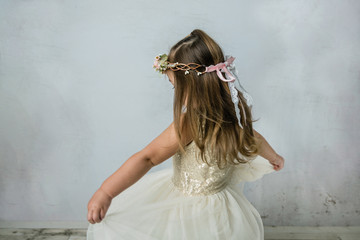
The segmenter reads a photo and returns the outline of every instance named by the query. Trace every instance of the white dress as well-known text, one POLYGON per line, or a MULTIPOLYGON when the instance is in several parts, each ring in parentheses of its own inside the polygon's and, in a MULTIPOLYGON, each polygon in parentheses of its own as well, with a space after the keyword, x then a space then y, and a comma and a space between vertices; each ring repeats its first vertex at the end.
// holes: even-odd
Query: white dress
MULTIPOLYGON (((234 166, 229 164, 225 169, 219 169, 214 158, 210 157, 210 166, 203 162, 198 154, 200 150, 193 141, 185 147, 186 152, 182 154, 179 150, 172 158, 173 167, 146 174, 140 179, 113 199, 104 219, 99 223, 89 224, 87 231, 87 240, 216 240, 264 240, 264 230, 262 220, 259 213, 243 194, 243 187, 245 182, 257 180, 265 174, 275 171, 270 163, 264 158, 259 155, 247 163, 234 166)), ((208 151, 205 156, 209 157, 208 151)))

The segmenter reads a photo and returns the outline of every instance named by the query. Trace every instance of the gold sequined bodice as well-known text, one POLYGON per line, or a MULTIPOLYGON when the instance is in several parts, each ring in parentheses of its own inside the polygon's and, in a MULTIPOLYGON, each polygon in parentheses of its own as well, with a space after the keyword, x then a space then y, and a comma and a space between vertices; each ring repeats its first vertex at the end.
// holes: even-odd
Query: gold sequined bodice
POLYGON ((219 168, 214 157, 210 155, 209 151, 205 151, 205 156, 210 165, 210 166, 203 162, 200 156, 200 150, 193 140, 190 144, 185 147, 185 153, 177 152, 173 157, 173 171, 172 181, 177 188, 186 195, 209 195, 220 191, 226 187, 230 179, 234 169, 232 165, 228 164, 223 170, 219 168))

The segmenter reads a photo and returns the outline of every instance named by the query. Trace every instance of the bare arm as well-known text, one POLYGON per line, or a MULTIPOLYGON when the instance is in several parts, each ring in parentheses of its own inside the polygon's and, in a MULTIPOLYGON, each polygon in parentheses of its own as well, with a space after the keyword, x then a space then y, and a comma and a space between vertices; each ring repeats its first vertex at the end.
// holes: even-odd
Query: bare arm
POLYGON ((259 154, 261 156, 268 160, 269 162, 273 162, 274 161, 278 158, 278 154, 275 151, 266 140, 263 136, 254 129, 253 128, 254 134, 255 136, 260 143, 259 154))
POLYGON ((113 198, 119 194, 139 180, 142 177, 151 169, 153 165, 149 159, 140 151, 134 154, 117 170, 109 177, 104 181, 100 188, 112 198, 113 198))
MULTIPOLYGON (((157 165, 169 158, 177 152, 179 147, 174 128, 174 123, 171 123, 165 130, 142 150, 132 155, 120 168, 104 181, 100 188, 93 195, 88 204, 88 213, 87 217, 89 222, 93 224, 102 221, 111 203, 112 199, 136 182, 148 172, 152 167, 157 165)), ((185 132, 184 143, 188 143, 191 140, 185 132)))
MULTIPOLYGON (((113 198, 132 185, 136 182, 142 177, 154 166, 159 164, 168 159, 178 151, 178 141, 175 134, 174 123, 171 123, 163 132, 145 147, 145 148, 131 156, 120 168, 107 179, 103 183, 100 188, 112 198, 113 198)), ((185 143, 191 140, 188 136, 185 139, 185 143)))

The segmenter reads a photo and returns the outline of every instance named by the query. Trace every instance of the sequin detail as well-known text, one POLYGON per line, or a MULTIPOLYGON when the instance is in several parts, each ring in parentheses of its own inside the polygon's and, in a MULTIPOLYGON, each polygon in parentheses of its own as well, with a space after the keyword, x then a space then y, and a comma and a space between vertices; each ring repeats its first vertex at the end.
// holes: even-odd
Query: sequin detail
POLYGON ((174 155, 172 160, 174 173, 171 179, 177 189, 181 191, 185 195, 189 196, 204 195, 208 195, 216 193, 224 189, 227 185, 232 175, 234 169, 231 165, 227 165, 224 169, 220 169, 217 165, 215 157, 210 156, 209 151, 205 151, 205 156, 210 165, 210 166, 203 162, 200 156, 200 150, 193 140, 190 144, 185 147, 185 153, 178 152, 174 155))

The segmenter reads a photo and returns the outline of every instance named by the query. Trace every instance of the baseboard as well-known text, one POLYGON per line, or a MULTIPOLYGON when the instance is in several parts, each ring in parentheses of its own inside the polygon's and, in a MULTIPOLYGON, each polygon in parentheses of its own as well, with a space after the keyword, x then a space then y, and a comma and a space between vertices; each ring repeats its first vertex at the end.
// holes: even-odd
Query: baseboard
MULTIPOLYGON (((336 233, 334 234, 343 233, 360 233, 360 226, 321 226, 317 227, 309 226, 264 226, 265 232, 270 233, 325 233, 323 232, 330 233, 336 233)), ((48 221, 44 222, 40 221, 0 221, 0 228, 44 228, 67 229, 87 229, 90 223, 86 221, 48 221)))
POLYGON ((78 229, 87 228, 90 223, 86 221, 48 221, 44 222, 40 221, 0 221, 0 228, 55 228, 78 229))

